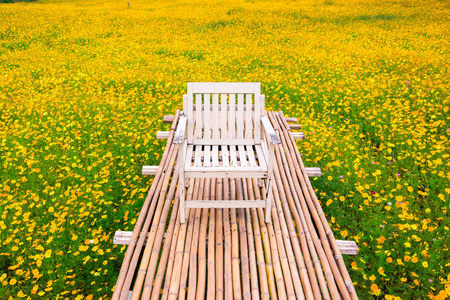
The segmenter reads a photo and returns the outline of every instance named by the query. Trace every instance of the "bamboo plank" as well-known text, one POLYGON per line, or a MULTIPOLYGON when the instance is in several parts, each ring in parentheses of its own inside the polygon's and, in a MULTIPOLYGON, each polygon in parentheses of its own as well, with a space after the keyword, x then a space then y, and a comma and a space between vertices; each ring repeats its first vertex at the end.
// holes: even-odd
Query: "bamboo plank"
MULTIPOLYGON (((126 253, 127 263, 123 262, 122 278, 113 295, 117 299, 224 299, 358 299, 341 254, 357 254, 358 250, 355 241, 337 241, 334 237, 308 178, 311 174, 320 175, 320 168, 305 168, 298 152, 292 130, 295 126, 289 125, 282 112, 277 113, 269 112, 268 117, 275 133, 279 136, 281 144, 274 147, 273 169, 272 222, 266 225, 263 208, 266 196, 266 187, 255 178, 210 178, 190 179, 186 194, 187 216, 186 223, 180 224, 179 214, 180 198, 176 160, 178 148, 172 145, 173 134, 168 136, 169 140, 159 166, 143 166, 143 174, 153 174, 155 178, 138 221, 133 232, 116 232, 115 242, 129 245, 126 253), (234 208, 232 201, 243 201, 255 203, 253 208, 234 208), (210 201, 223 204, 225 208, 208 208, 210 201)), ((208 155, 201 145, 194 154, 194 162, 201 166, 207 160, 218 168, 238 162, 236 155, 252 167, 256 166, 262 150, 233 146, 235 161, 226 146, 210 146, 208 155)), ((215 101, 213 96, 212 110, 219 116, 218 120, 204 118, 205 136, 209 125, 211 135, 215 123, 219 124, 224 116, 230 118, 231 112, 222 110, 222 102, 215 101)), ((206 114, 208 104, 202 104, 198 112, 206 114)), ((247 117, 249 111, 246 102, 242 113, 247 117)), ((236 114, 234 125, 225 130, 236 131, 236 114)), ((220 136, 232 136, 220 128, 220 136)), ((247 135, 246 127, 240 126, 243 130, 242 135, 247 135)), ((248 118, 243 119, 242 125, 247 126, 248 118)), ((185 163, 191 165, 192 161, 189 156, 185 163)), ((267 145, 262 141, 262 147, 268 151, 267 145)), ((232 110, 239 115, 239 108, 232 110)), ((173 124, 171 134, 176 129, 173 124)))

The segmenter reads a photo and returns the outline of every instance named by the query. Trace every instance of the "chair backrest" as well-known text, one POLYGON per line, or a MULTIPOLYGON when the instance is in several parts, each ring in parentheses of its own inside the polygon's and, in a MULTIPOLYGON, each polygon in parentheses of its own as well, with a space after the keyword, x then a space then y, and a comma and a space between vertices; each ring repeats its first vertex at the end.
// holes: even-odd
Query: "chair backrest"
POLYGON ((260 117, 265 114, 264 101, 264 95, 260 95, 260 83, 198 83, 192 82, 187 84, 187 93, 183 99, 183 109, 188 120, 187 131, 188 144, 249 144, 253 143, 260 144, 261 136, 261 124, 260 117))

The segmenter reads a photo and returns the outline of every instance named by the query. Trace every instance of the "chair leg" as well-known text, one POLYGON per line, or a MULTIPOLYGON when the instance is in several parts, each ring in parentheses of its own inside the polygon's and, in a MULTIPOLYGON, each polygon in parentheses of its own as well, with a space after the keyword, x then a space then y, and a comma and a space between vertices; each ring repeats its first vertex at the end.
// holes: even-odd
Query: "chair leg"
POLYGON ((272 176, 269 176, 267 184, 266 195, 266 200, 265 217, 265 221, 266 223, 270 223, 271 221, 271 209, 272 205, 271 204, 273 195, 272 190, 272 176))
POLYGON ((180 205, 179 209, 180 217, 180 221, 182 224, 185 223, 185 181, 184 174, 180 174, 179 179, 179 184, 178 186, 180 190, 180 205))

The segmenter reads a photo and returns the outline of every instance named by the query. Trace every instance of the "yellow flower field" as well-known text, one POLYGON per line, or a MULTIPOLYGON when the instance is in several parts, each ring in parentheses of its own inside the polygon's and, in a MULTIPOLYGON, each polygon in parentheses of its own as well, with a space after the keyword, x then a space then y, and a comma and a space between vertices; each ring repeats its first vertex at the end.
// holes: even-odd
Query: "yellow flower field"
POLYGON ((42 0, 37 2, 0 4, 0 294, 6 299, 107 299, 111 297, 126 247, 112 245, 115 230, 132 230, 151 181, 140 174, 142 165, 157 165, 165 142, 156 140, 156 131, 167 129, 161 118, 180 107, 187 81, 261 81, 269 110, 282 110, 288 116, 298 117, 306 136, 298 145, 308 167, 322 167, 323 176, 312 181, 336 238, 356 240, 360 251, 358 256, 344 258, 360 299, 450 299, 450 207, 450 75, 450 6, 447 1, 327 0, 265 1, 261 0, 179 1, 42 0))

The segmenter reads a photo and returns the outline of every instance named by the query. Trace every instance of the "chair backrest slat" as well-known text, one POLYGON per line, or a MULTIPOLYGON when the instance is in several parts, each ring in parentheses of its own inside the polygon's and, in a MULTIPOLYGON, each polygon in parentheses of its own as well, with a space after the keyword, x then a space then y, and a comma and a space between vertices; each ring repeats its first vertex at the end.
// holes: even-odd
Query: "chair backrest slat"
POLYGON ((211 126, 210 121, 211 117, 210 98, 210 94, 204 94, 204 103, 203 107, 204 109, 203 113, 204 131, 203 137, 206 138, 210 138, 211 136, 211 126))
POLYGON ((264 112, 264 96, 260 94, 260 83, 188 83, 188 93, 183 98, 184 103, 183 108, 188 118, 187 131, 188 143, 192 144, 195 138, 197 140, 203 139, 207 140, 228 139, 253 139, 255 143, 260 144, 261 138, 261 128, 260 119, 264 112))
POLYGON ((227 94, 221 94, 221 138, 224 139, 228 138, 228 111, 227 94))
POLYGON ((202 138, 203 132, 203 124, 202 109, 203 111, 202 95, 200 94, 196 94, 196 111, 195 118, 196 116, 195 123, 195 138, 202 138))
POLYGON ((253 130, 252 111, 253 101, 252 94, 246 94, 245 113, 245 139, 249 139, 253 138, 253 130))
POLYGON ((243 133, 244 127, 244 95, 242 94, 238 94, 237 109, 236 121, 237 127, 237 138, 242 138, 244 137, 243 133))
POLYGON ((219 125, 219 94, 213 94, 212 104, 213 102, 212 109, 212 138, 214 139, 218 139, 220 138, 219 125))
POLYGON ((230 134, 230 138, 236 138, 236 127, 235 123, 236 109, 236 103, 235 105, 236 95, 234 94, 230 94, 229 105, 229 114, 228 129, 230 134))
POLYGON ((261 107, 264 112, 264 102, 263 98, 260 93, 260 89, 255 90, 254 113, 254 136, 256 145, 261 143, 261 122, 258 121, 261 119, 261 107))

